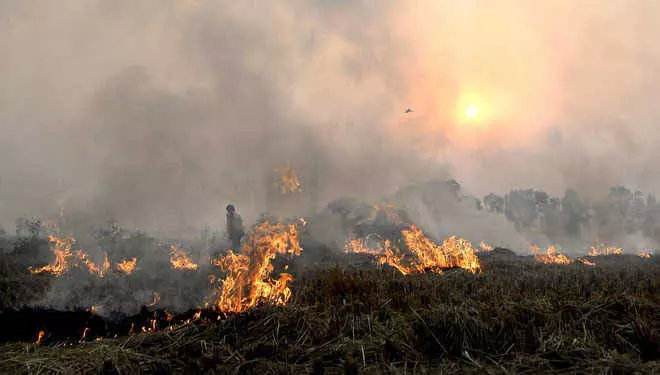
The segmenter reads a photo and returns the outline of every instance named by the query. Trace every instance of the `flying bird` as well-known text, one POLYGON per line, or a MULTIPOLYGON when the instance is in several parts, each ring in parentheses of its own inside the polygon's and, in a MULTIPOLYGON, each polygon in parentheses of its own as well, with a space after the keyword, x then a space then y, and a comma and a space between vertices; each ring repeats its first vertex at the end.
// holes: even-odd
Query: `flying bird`
POLYGON ((407 109, 403 112, 406 113, 411 113, 414 111, 410 108, 405 108, 407 109))

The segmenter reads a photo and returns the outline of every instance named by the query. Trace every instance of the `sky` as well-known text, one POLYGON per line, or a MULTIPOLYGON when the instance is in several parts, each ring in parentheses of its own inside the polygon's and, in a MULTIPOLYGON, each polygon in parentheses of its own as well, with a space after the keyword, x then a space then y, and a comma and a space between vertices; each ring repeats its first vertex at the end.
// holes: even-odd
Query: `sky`
POLYGON ((660 2, 649 0, 518 1, 510 0, 422 0, 394 1, 290 0, 286 1, 156 0, 127 1, 73 0, 62 2, 30 0, 0 0, 0 207, 0 225, 9 229, 18 216, 50 215, 64 205, 66 212, 79 214, 84 222, 113 218, 133 228, 180 234, 204 225, 221 226, 224 222, 224 206, 231 201, 249 221, 266 208, 269 177, 278 166, 290 163, 300 174, 305 189, 316 175, 320 205, 345 195, 374 200, 406 185, 430 179, 456 178, 474 196, 532 186, 560 196, 568 186, 588 197, 606 193, 610 186, 620 184, 655 193, 660 183, 656 168, 660 134, 657 130, 660 51, 654 37, 660 34, 660 2))

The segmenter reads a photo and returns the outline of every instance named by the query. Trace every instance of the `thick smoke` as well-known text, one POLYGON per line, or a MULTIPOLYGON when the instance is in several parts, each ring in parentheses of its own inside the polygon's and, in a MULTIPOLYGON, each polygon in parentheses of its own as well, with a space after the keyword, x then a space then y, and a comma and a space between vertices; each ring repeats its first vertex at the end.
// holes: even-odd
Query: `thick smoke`
POLYGON ((659 181, 651 172, 656 159, 655 98, 660 81, 654 74, 660 54, 653 40, 660 30, 657 2, 599 1, 460 1, 300 1, 238 2, 202 0, 119 2, 73 0, 65 2, 13 0, 0 2, 0 70, 4 73, 0 86, 0 213, 5 228, 18 216, 53 213, 62 199, 68 214, 88 215, 81 222, 114 218, 130 227, 181 235, 206 223, 219 227, 225 203, 234 202, 247 220, 253 220, 266 206, 267 175, 276 167, 290 162, 308 180, 315 170, 320 204, 345 195, 367 198, 393 193, 399 186, 432 178, 456 177, 467 191, 478 195, 521 187, 536 187, 560 196, 567 187, 575 187, 584 197, 606 192, 615 183, 654 192, 659 181), (474 122, 464 119, 464 104, 476 100, 481 112, 474 122))

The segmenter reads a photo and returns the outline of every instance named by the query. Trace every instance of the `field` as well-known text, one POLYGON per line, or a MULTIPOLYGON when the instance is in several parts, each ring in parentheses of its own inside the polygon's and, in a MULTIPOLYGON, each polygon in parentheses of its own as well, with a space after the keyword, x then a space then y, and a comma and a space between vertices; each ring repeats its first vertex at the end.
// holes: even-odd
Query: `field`
POLYGON ((484 270, 476 275, 459 269, 444 272, 403 275, 392 268, 361 264, 349 258, 326 266, 308 265, 293 268, 292 298, 285 306, 259 306, 246 312, 219 315, 211 310, 193 311, 177 316, 166 326, 163 310, 144 308, 137 320, 159 315, 157 329, 149 332, 123 330, 128 321, 105 320, 80 310, 72 319, 81 320, 68 331, 37 344, 37 331, 31 337, 9 336, 8 316, 55 316, 56 312, 28 310, 17 311, 22 301, 44 292, 52 278, 42 275, 32 275, 5 256, 0 266, 3 328, 0 364, 0 373, 227 373, 294 374, 305 373, 328 374, 387 373, 397 374, 434 373, 586 373, 603 374, 660 373, 660 264, 656 257, 645 259, 632 255, 600 256, 596 268, 577 263, 566 265, 540 264, 527 257, 515 257, 498 250, 480 258, 484 270), (80 339, 80 326, 95 324, 89 337, 80 339))

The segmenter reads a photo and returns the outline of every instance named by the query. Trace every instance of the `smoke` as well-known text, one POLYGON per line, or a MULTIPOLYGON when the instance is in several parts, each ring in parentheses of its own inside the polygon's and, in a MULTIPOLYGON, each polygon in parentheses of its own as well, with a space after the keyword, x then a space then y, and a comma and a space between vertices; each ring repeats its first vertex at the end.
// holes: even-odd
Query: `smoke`
POLYGON ((367 198, 391 194, 403 185, 433 178, 456 177, 467 191, 478 194, 518 187, 537 187, 556 195, 573 186, 587 197, 618 183, 654 192, 658 182, 652 171, 658 137, 653 131, 657 110, 654 101, 660 81, 654 74, 660 55, 653 38, 659 33, 658 4, 651 1, 628 2, 510 1, 302 1, 238 2, 202 0, 119 2, 76 0, 60 3, 30 0, 0 1, 0 71, 0 221, 7 226, 18 216, 54 212, 62 199, 68 214, 85 213, 95 220, 116 219, 130 227, 180 235, 206 224, 221 226, 224 204, 234 202, 248 222, 266 207, 268 174, 279 165, 291 163, 307 182, 316 173, 320 204, 345 195, 367 198), (465 105, 478 106, 477 118, 465 118, 465 105))

